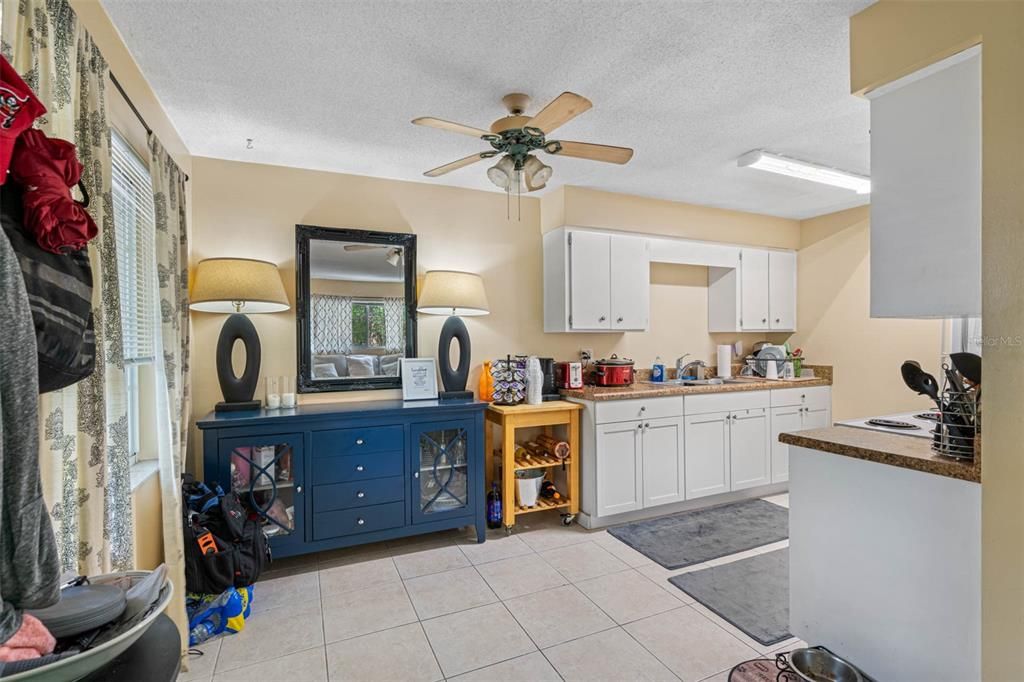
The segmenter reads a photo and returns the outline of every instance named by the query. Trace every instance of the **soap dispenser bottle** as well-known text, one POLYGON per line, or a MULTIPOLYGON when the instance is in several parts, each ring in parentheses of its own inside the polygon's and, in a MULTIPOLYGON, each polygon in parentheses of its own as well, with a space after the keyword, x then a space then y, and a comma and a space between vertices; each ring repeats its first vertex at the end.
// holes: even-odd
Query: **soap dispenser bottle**
POLYGON ((657 356, 652 367, 651 380, 653 382, 663 382, 665 379, 665 367, 661 360, 660 356, 657 356))

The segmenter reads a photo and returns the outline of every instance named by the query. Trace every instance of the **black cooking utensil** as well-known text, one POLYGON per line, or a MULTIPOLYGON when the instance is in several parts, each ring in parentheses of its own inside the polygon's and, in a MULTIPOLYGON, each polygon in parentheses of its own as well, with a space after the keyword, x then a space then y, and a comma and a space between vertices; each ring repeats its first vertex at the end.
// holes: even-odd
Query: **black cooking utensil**
POLYGON ((976 385, 981 383, 981 357, 977 354, 966 352, 953 353, 949 356, 954 368, 967 380, 976 385))
POLYGON ((960 374, 945 364, 943 364, 943 371, 950 386, 956 393, 958 397, 962 399, 966 390, 960 374))
POLYGON ((905 361, 901 367, 901 373, 906 384, 910 389, 919 394, 929 396, 942 410, 942 405, 939 399, 939 386, 934 376, 923 371, 920 366, 916 361, 905 361))

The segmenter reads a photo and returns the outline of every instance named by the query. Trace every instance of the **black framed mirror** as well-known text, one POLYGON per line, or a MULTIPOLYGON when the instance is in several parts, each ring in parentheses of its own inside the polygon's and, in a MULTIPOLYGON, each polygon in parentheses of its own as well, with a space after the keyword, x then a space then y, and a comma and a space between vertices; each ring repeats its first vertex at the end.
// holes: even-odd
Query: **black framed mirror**
POLYGON ((416 357, 416 235, 343 228, 333 228, 298 224, 296 228, 296 307, 298 366, 298 392, 306 393, 401 388, 400 359, 416 357))

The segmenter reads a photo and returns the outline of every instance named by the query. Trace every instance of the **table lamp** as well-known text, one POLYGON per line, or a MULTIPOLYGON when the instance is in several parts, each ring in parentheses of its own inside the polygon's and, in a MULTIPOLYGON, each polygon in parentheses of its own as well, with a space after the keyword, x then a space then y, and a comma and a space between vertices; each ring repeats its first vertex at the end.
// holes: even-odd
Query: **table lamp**
POLYGON ((475 274, 448 270, 433 270, 426 273, 417 308, 418 312, 429 314, 442 314, 449 315, 441 330, 438 347, 438 358, 439 370, 444 391, 439 394, 439 400, 472 399, 473 393, 466 390, 470 363, 470 341, 468 331, 460 316, 474 316, 489 314, 487 298, 481 277, 475 274), (459 358, 457 368, 451 367, 450 348, 453 338, 459 341, 459 358))
POLYGON ((194 272, 190 306, 192 310, 211 313, 230 313, 220 332, 216 352, 217 373, 224 400, 215 406, 217 412, 259 409, 261 403, 254 396, 259 380, 261 349, 257 330, 245 313, 270 313, 288 310, 290 308, 276 264, 264 261, 236 258, 212 258, 201 261, 194 272), (232 351, 236 340, 240 340, 245 348, 245 366, 241 376, 236 376, 232 363, 232 351))

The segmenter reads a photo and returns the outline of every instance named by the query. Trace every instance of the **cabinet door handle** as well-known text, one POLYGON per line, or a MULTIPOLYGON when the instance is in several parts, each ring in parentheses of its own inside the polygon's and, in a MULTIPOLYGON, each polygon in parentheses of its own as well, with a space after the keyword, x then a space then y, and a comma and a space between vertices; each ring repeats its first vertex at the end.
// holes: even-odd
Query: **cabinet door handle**
POLYGON ((414 471, 414 478, 417 479, 421 476, 417 470, 415 473, 414 471))
POLYGON ((780 318, 776 318, 775 321, 776 324, 780 323, 780 318))
POLYGON ((603 322, 606 320, 606 316, 600 316, 599 318, 599 322, 603 322))
POLYGON ((357 525, 361 525, 360 526, 365 524, 365 520, 361 518, 358 518, 357 521, 357 525))
POLYGON ((364 498, 365 497, 365 493, 363 491, 359 491, 356 493, 356 497, 360 499, 364 498))
POLYGON ((617 319, 617 323, 622 323, 624 318, 622 317, 618 317, 617 319))
POLYGON ((297 494, 301 494, 302 492, 302 487, 303 486, 300 485, 296 486, 296 492, 297 494))
POLYGON ((640 409, 641 413, 642 412, 646 411, 646 406, 641 406, 640 409))
POLYGON ((362 445, 364 444, 364 440, 361 438, 360 438, 355 441, 356 445, 362 445))
POLYGON ((650 428, 650 424, 645 422, 644 427, 646 429, 650 428))
POLYGON ((767 322, 767 318, 763 318, 762 321, 762 323, 766 323, 767 322))
POLYGON ((364 466, 362 465, 356 465, 355 470, 358 472, 363 472, 364 470, 364 466))

